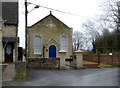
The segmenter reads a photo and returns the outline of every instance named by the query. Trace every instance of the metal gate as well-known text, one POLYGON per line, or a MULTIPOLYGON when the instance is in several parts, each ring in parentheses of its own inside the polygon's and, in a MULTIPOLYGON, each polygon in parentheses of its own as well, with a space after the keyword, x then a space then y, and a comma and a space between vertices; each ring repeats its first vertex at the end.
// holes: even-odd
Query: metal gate
POLYGON ((68 68, 72 68, 76 69, 76 55, 72 55, 72 56, 69 57, 71 58, 66 58, 66 66, 70 67, 68 68))

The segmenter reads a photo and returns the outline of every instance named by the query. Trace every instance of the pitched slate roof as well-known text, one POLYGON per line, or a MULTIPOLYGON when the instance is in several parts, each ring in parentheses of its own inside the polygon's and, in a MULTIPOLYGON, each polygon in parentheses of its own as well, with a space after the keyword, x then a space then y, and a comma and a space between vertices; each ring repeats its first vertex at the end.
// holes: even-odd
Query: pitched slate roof
POLYGON ((6 19, 5 24, 8 25, 17 25, 18 23, 18 2, 2 2, 2 17, 5 21, 6 19))

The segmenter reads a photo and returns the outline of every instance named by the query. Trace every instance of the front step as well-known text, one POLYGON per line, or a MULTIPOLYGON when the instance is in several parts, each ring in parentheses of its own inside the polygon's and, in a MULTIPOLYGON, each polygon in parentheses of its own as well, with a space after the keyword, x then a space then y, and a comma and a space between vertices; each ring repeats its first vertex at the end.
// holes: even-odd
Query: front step
POLYGON ((8 64, 5 70, 2 75, 2 81, 10 81, 14 79, 15 75, 15 64, 8 64))

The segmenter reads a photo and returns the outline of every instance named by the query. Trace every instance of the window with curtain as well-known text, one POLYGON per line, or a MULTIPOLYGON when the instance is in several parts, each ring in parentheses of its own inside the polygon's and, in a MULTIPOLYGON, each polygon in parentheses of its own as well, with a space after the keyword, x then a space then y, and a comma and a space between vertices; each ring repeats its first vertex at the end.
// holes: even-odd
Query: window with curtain
POLYGON ((60 49, 63 50, 67 51, 68 49, 68 41, 67 37, 63 36, 61 36, 60 39, 61 46, 60 49))
POLYGON ((34 54, 41 54, 42 50, 41 45, 42 40, 41 42, 41 37, 39 36, 35 36, 34 39, 34 54))

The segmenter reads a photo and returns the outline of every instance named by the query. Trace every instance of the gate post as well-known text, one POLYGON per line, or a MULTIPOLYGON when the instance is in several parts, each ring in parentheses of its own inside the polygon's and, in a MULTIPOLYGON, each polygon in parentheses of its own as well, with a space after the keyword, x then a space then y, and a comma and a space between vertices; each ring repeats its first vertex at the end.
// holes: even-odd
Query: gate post
POLYGON ((18 62, 15 62, 16 75, 15 79, 20 80, 21 79, 25 80, 27 77, 27 71, 26 66, 26 62, 16 61, 18 62))
POLYGON ((59 53, 60 61, 60 65, 59 69, 66 69, 65 66, 65 62, 66 54, 67 52, 63 50, 60 50, 59 53))
POLYGON ((76 58, 76 69, 80 69, 83 68, 83 51, 79 50, 77 50, 76 52, 75 50, 76 58))

